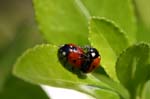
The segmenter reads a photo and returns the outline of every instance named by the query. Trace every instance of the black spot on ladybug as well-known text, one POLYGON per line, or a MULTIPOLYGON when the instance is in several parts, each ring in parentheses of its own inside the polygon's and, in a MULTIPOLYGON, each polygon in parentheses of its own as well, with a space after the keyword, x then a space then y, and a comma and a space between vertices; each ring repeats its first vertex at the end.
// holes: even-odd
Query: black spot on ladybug
POLYGON ((76 60, 72 60, 73 63, 76 63, 78 61, 76 60))
POLYGON ((94 65, 92 65, 92 69, 93 69, 97 66, 94 65))

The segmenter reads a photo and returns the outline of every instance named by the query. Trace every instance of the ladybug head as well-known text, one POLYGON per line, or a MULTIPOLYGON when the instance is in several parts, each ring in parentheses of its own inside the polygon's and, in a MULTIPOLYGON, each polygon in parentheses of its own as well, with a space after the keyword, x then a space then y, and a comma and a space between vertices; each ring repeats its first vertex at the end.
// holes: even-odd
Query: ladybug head
POLYGON ((89 48, 87 52, 87 55, 92 59, 94 59, 100 56, 100 55, 96 48, 89 48))

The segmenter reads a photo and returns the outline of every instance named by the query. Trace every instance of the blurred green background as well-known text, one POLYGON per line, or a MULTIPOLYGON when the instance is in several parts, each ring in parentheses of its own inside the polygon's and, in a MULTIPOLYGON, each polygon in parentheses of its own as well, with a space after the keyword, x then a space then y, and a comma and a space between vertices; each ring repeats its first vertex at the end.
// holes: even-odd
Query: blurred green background
MULTIPOLYGON (((26 50, 28 48, 32 47, 37 44, 43 43, 44 41, 41 36, 37 28, 34 18, 34 13, 32 5, 32 0, 0 0, 0 99, 8 99, 12 98, 15 99, 33 99, 33 97, 37 99, 48 99, 48 98, 44 92, 43 92, 39 86, 29 84, 15 77, 11 74, 12 72, 12 67, 16 60, 18 56, 20 56, 22 52, 26 50)), ((150 42, 150 0, 135 0, 133 1, 135 13, 137 18, 138 27, 138 31, 137 36, 138 41, 146 41, 150 42)))
POLYGON ((0 99, 34 99, 32 98, 41 99, 48 99, 48 97, 46 95, 39 86, 35 85, 32 85, 21 80, 17 78, 12 75, 12 67, 14 63, 18 56, 20 56, 22 52, 26 50, 28 48, 32 47, 36 44, 42 43, 43 41, 41 38, 40 34, 38 32, 34 19, 33 9, 31 0, 0 0, 0 99))

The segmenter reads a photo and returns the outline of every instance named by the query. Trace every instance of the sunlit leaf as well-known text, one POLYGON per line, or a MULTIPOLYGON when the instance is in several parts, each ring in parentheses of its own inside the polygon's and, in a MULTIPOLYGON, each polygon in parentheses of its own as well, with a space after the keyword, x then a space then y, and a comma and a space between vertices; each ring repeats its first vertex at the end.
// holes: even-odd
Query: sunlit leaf
POLYGON ((99 18, 92 18, 90 22, 89 29, 90 33, 89 34, 89 39, 90 41, 92 46, 96 47, 99 51, 101 55, 102 61, 101 59, 101 63, 104 68, 108 74, 108 75, 114 79, 117 79, 115 71, 115 63, 117 59, 117 55, 118 57, 119 55, 124 48, 127 48, 128 44, 128 39, 127 39, 125 34, 112 22, 108 20, 99 18))
POLYGON ((38 25, 44 37, 48 41, 54 44, 58 45, 70 42, 75 43, 82 45, 84 44, 88 44, 88 23, 89 19, 93 16, 104 17, 108 19, 112 20, 125 31, 126 31, 126 34, 129 39, 129 41, 133 43, 135 40, 135 36, 136 26, 132 3, 130 0, 121 0, 123 1, 117 0, 111 0, 113 1, 107 0, 58 0, 33 0, 33 1, 35 12, 36 19, 38 23, 38 25))
MULTIPOLYGON (((97 89, 98 91, 96 92, 101 92, 105 90, 105 92, 111 95, 111 92, 109 92, 109 85, 105 84, 98 79, 91 75, 92 74, 87 74, 87 77, 85 78, 80 78, 75 74, 69 71, 62 66, 58 60, 57 53, 58 47, 55 47, 57 46, 46 44, 48 45, 41 45, 27 51, 20 57, 15 65, 15 67, 13 73, 17 76, 27 81, 37 84, 43 84, 52 86, 57 87, 69 88, 77 90, 83 92, 87 93, 95 97, 98 97, 102 95, 94 93, 95 89, 97 89), (98 90, 98 89, 102 89, 100 90, 98 90)), ((114 93, 113 91, 112 93, 114 93)))

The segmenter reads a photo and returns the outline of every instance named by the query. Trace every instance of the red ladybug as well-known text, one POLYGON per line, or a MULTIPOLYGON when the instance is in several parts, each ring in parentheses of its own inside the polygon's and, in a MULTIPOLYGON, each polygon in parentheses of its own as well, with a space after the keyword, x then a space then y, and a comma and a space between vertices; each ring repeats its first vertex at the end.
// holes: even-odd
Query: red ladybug
POLYGON ((84 73, 88 73, 91 72, 99 66, 100 62, 101 59, 98 51, 97 50, 97 49, 90 47, 88 47, 82 48, 74 44, 65 44, 59 48, 58 53, 59 60, 65 64, 65 63, 69 63, 70 64, 72 69, 76 68, 80 70, 80 71, 84 73))
POLYGON ((96 48, 88 47, 86 47, 86 51, 87 50, 85 54, 86 58, 85 56, 84 61, 80 69, 83 73, 87 73, 91 72, 95 69, 100 65, 101 58, 99 53, 96 48))
POLYGON ((78 68, 79 69, 83 63, 84 59, 83 61, 84 52, 83 49, 78 46, 74 44, 66 44, 62 46, 61 46, 58 51, 58 55, 59 59, 65 63, 68 62, 72 67, 73 68, 78 68))

